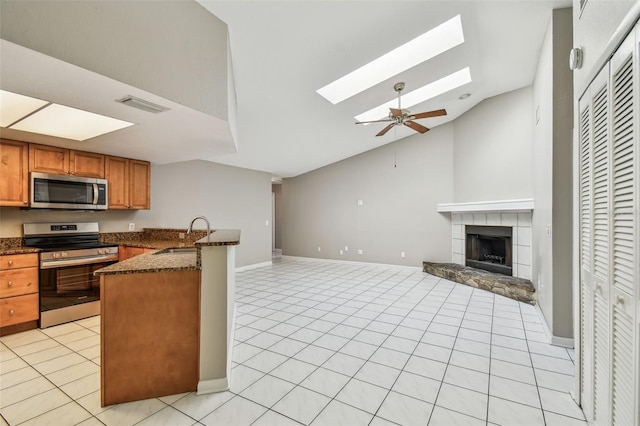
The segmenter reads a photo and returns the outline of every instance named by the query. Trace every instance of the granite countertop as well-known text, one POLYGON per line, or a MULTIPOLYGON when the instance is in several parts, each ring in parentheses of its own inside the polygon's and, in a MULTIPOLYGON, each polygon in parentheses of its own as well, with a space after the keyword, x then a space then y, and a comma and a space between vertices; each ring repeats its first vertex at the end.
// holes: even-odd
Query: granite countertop
POLYGON ((16 247, 12 248, 4 248, 0 249, 0 255, 12 255, 21 254, 38 253, 42 250, 36 248, 28 247, 16 247))
POLYGON ((200 270, 199 252, 173 254, 167 253, 157 254, 160 250, 155 251, 143 254, 134 257, 102 268, 94 272, 94 275, 128 274, 137 273, 172 272, 177 271, 200 270))
MULTIPOLYGON (((160 249, 153 252, 143 254, 108 266, 96 271, 94 275, 126 274, 135 273, 168 272, 176 271, 195 270, 201 270, 200 249, 204 246, 217 246, 238 245, 240 238, 240 230, 219 229, 212 232, 208 242, 206 236, 194 243, 186 243, 182 240, 137 240, 133 246, 160 249), (190 253, 171 253, 155 254, 164 249, 171 248, 192 247, 195 245, 197 251, 190 253)), ((124 241, 119 244, 129 245, 124 241)))

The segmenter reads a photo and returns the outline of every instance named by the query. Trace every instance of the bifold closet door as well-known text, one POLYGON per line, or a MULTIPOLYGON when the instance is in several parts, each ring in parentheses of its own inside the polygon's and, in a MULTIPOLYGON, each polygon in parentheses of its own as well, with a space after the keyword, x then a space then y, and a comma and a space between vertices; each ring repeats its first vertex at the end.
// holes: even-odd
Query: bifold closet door
POLYGON ((620 47, 594 80, 579 102, 579 196, 581 345, 580 349, 581 403, 587 419, 594 424, 613 425, 636 425, 640 423, 640 313, 640 286, 639 199, 639 136, 640 74, 639 70, 640 32, 639 25, 620 47))
POLYGON ((638 228, 638 150, 640 146, 638 139, 638 44, 633 32, 616 52, 610 62, 611 114, 611 157, 610 161, 611 189, 611 279, 612 284, 610 301, 611 323, 611 396, 612 424, 617 425, 637 424, 638 396, 637 384, 638 378, 637 359, 638 353, 636 325, 636 302, 638 298, 638 228))

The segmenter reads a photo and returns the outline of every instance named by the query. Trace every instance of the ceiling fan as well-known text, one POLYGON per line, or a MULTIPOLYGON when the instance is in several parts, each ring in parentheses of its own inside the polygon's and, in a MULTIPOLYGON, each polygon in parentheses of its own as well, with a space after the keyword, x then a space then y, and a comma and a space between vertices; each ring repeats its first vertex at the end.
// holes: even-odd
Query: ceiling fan
POLYGON ((381 122, 392 122, 375 135, 377 136, 381 136, 387 133, 393 126, 404 125, 420 133, 425 133, 430 129, 412 120, 441 116, 443 116, 447 114, 445 109, 442 109, 419 113, 413 114, 407 109, 401 109, 401 92, 405 87, 405 82, 399 82, 394 85, 394 89, 398 94, 398 108, 390 108, 390 110, 388 118, 370 121, 357 121, 356 124, 374 123, 381 122))

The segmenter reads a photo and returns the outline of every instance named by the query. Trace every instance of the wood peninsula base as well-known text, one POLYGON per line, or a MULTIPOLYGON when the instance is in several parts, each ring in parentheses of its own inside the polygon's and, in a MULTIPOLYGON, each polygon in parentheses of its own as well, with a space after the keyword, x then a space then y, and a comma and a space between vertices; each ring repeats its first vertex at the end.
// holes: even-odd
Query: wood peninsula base
POLYGON ((200 270, 174 271, 101 275, 101 402, 102 406, 187 392, 196 390, 199 381, 200 319, 200 270))

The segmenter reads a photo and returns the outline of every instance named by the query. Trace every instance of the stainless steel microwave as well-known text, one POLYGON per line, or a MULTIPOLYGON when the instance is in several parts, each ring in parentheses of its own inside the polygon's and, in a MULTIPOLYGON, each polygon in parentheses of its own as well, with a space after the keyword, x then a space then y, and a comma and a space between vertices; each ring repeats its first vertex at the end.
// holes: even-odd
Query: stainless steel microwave
POLYGON ((30 208, 60 209, 97 210, 102 210, 107 209, 107 180, 103 179, 50 174, 30 172, 30 208))

